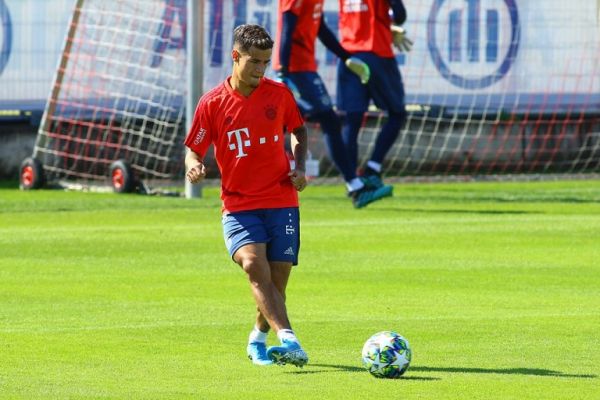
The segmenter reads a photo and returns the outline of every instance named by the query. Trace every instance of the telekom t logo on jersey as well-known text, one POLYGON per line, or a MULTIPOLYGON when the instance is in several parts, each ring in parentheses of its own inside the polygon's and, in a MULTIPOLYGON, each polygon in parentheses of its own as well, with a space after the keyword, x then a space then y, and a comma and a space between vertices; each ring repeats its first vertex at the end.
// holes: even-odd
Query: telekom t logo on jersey
POLYGON ((248 155, 244 151, 244 147, 248 147, 251 145, 251 141, 249 139, 249 133, 248 128, 242 128, 237 130, 229 131, 227 133, 229 145, 229 149, 233 151, 237 150, 236 158, 240 158, 248 155))
MULTIPOLYGON (((250 134, 248 128, 241 128, 227 132, 229 146, 228 146, 231 151, 237 151, 236 158, 241 158, 249 155, 243 151, 251 146, 250 134)), ((280 140, 279 134, 275 133, 271 136, 272 135, 259 136, 255 138, 255 144, 262 145, 268 145, 274 143, 278 143, 280 140)))

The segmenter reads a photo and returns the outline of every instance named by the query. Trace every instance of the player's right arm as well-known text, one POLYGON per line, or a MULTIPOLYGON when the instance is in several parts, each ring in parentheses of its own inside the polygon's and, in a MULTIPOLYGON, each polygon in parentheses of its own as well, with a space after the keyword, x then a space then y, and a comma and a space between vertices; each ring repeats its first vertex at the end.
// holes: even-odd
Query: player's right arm
POLYGON ((187 153, 185 159, 186 173, 186 177, 190 183, 194 184, 201 182, 204 178, 206 174, 206 169, 201 156, 196 153, 190 149, 187 153))
POLYGON ((188 149, 185 160, 186 177, 190 183, 194 184, 203 180, 206 174, 206 169, 203 160, 205 154, 212 140, 209 108, 205 96, 199 102, 195 112, 191 127, 185 140, 185 144, 188 149))
POLYGON ((293 33, 296 27, 298 19, 298 16, 291 11, 286 11, 281 14, 282 22, 281 33, 279 39, 280 44, 279 47, 279 68, 276 72, 277 76, 277 80, 287 85, 296 99, 300 98, 300 94, 299 90, 288 75, 288 70, 291 58, 292 42, 293 33))
POLYGON ((293 38, 293 34, 296 28, 298 16, 291 11, 286 11, 281 14, 281 31, 279 39, 279 59, 280 67, 277 74, 283 75, 287 74, 290 62, 291 56, 293 38))

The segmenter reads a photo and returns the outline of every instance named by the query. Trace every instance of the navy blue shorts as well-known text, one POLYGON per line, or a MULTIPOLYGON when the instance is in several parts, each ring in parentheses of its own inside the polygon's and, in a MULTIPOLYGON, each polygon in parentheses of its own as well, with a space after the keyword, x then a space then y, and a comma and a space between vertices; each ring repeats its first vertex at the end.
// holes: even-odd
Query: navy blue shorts
POLYGON ((361 84, 359 77, 348 69, 342 61, 338 62, 337 81, 337 108, 342 111, 349 112, 364 112, 368 110, 370 99, 380 109, 397 113, 404 113, 404 89, 401 75, 395 58, 383 58, 369 52, 362 52, 351 55, 367 63, 371 71, 370 79, 367 85, 361 84))
POLYGON ((288 75, 289 77, 296 86, 300 94, 300 99, 296 99, 299 108, 303 115, 312 114, 317 114, 332 109, 333 107, 332 101, 320 76, 315 72, 293 72, 288 75))
POLYGON ((231 258, 239 248, 247 244, 256 243, 267 243, 267 260, 277 262, 289 262, 297 266, 300 241, 299 208, 288 208, 262 209, 231 213, 223 215, 222 220, 225 243, 231 258))

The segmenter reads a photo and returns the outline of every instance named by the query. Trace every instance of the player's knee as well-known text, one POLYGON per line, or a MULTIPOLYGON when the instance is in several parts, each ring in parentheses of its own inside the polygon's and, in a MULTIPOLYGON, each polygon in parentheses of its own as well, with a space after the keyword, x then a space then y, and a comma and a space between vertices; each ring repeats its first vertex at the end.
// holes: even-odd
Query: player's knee
POLYGON ((267 263, 258 256, 254 254, 248 254, 239 260, 238 263, 242 268, 247 275, 251 283, 261 284, 270 281, 270 275, 267 263))

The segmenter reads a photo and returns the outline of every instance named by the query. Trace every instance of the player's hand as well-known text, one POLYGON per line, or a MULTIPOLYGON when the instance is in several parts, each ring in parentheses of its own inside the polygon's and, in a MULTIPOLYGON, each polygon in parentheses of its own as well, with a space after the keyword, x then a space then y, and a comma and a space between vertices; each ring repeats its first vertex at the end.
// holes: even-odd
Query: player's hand
POLYGON ((201 182, 204 178, 206 174, 206 169, 203 163, 199 162, 198 163, 189 169, 186 174, 186 177, 190 183, 195 184, 201 182))
POLYGON ((292 183, 298 192, 303 191, 307 185, 307 180, 305 175, 305 171, 304 171, 297 169, 293 169, 289 174, 292 183))
POLYGON ((355 57, 350 57, 345 61, 345 65, 355 74, 360 78, 362 84, 367 84, 370 78, 370 68, 366 63, 359 59, 355 57))
POLYGON ((393 45, 401 52, 407 52, 411 50, 413 43, 406 35, 406 32, 404 28, 398 25, 392 25, 391 29, 392 31, 392 35, 393 45))
POLYGON ((301 95, 299 90, 297 87, 285 72, 281 71, 278 71, 276 80, 283 83, 289 88, 293 95, 296 100, 300 99, 301 95))

